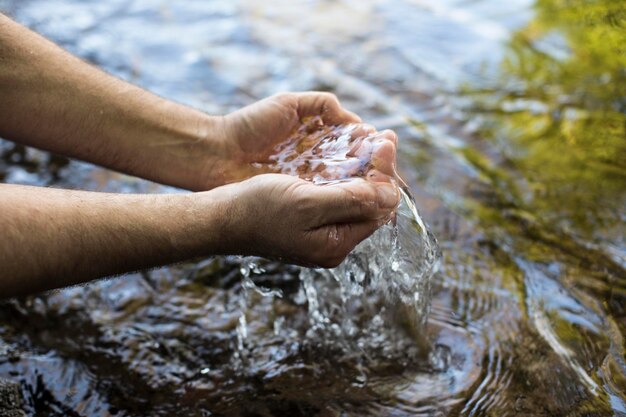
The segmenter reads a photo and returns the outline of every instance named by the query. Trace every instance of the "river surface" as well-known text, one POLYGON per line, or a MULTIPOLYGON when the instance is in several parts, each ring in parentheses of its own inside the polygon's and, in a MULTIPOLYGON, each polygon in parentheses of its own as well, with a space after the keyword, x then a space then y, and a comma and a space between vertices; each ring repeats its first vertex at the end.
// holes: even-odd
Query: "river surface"
MULTIPOLYGON (((356 331, 367 333, 359 349, 344 347, 343 339, 317 333, 309 315, 311 299, 295 268, 270 262, 250 266, 235 258, 214 258, 0 303, 0 376, 20 382, 28 415, 63 416, 593 416, 626 415, 626 238, 626 7, 623 0, 340 0, 213 1, 123 0, 0 0, 0 10, 109 72, 164 96, 213 113, 223 113, 286 89, 334 91, 349 108, 380 129, 392 128, 399 134, 399 169, 412 191, 423 218, 438 239, 444 257, 432 282, 431 309, 426 328, 417 336, 427 347, 393 338, 401 333, 382 325, 375 315, 362 315, 374 303, 352 310, 356 331), (263 296, 250 289, 243 277, 283 294, 283 298, 263 296), (241 335, 241 306, 245 306, 246 335, 241 335)), ((0 180, 5 182, 120 192, 178 192, 169 188, 0 141, 0 180)), ((324 302, 338 295, 328 286, 324 302)))

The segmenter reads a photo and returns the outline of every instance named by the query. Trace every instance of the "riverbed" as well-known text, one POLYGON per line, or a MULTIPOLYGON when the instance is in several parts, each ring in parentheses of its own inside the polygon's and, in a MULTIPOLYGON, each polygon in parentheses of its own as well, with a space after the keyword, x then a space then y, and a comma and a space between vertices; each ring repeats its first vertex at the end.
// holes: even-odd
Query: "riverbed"
MULTIPOLYGON (((246 269, 238 258, 212 258, 0 303, 0 376, 19 382, 28 415, 65 416, 591 416, 626 415, 626 240, 626 9, 622 1, 496 0, 277 0, 273 1, 63 0, 0 0, 2 11, 102 69, 163 96, 215 114, 223 114, 280 91, 322 90, 336 93, 345 106, 379 129, 393 129, 399 134, 399 170, 412 191, 421 215, 439 241, 443 257, 432 283, 430 316, 421 336, 430 347, 428 356, 396 344, 350 357, 337 345, 310 337, 309 307, 295 268, 265 261, 253 276, 256 283, 292 296, 281 298, 251 296, 246 302, 247 333, 244 342, 238 332, 246 269)), ((118 192, 180 192, 180 191, 0 140, 0 182, 118 192)))

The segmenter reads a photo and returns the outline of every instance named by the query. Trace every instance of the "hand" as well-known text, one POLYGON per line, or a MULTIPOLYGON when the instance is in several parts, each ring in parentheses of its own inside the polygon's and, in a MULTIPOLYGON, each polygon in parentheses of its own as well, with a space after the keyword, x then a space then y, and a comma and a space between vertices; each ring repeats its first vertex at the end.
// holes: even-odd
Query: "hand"
MULTIPOLYGON (((276 145, 284 141, 296 132, 306 118, 320 116, 325 125, 332 125, 352 123, 360 123, 359 128, 355 130, 354 135, 376 132, 372 126, 361 124, 361 120, 357 115, 342 108, 338 100, 333 94, 320 92, 306 92, 304 93, 283 93, 265 99, 227 115, 221 119, 218 129, 221 133, 219 143, 220 159, 212 163, 204 177, 206 184, 204 188, 208 189, 224 184, 235 182, 268 172, 263 166, 252 166, 256 162, 266 162, 273 152, 276 145)), ((362 154, 369 152, 375 168, 368 173, 368 178, 375 181, 387 181, 395 172, 395 157, 397 137, 392 131, 381 131, 374 147, 371 142, 353 151, 362 154)))
POLYGON ((228 220, 224 227, 226 237, 221 249, 226 253, 261 256, 306 266, 319 266, 328 268, 337 266, 358 243, 367 237, 388 220, 399 201, 399 193, 394 185, 383 183, 373 183, 360 179, 329 185, 316 185, 292 176, 277 174, 266 174, 257 176, 248 180, 216 189, 227 194, 224 200, 228 202, 223 212, 228 214, 228 220))

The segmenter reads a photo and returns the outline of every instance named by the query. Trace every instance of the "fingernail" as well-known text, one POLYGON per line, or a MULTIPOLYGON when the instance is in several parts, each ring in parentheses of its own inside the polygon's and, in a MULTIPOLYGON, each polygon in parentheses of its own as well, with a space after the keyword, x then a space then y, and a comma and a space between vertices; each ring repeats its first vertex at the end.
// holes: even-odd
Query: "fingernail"
POLYGON ((378 190, 379 206, 382 208, 392 208, 396 206, 398 202, 398 194, 395 187, 391 185, 387 184, 377 184, 378 190))

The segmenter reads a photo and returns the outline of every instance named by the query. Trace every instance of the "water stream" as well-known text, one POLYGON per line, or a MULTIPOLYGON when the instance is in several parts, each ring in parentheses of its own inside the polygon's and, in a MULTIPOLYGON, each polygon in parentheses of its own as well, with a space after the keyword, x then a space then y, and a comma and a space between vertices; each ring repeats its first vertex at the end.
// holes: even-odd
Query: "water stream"
MULTIPOLYGON (((307 271, 268 260, 255 260, 252 267, 238 258, 218 257, 0 303, 0 376, 20 382, 28 415, 65 416, 382 416, 609 416, 626 414, 626 237, 626 101, 625 9, 622 1, 492 0, 227 1, 177 2, 166 0, 0 0, 0 9, 103 69, 167 97, 219 115, 284 90, 322 90, 336 92, 345 106, 379 129, 393 129, 399 134, 398 170, 443 252, 441 267, 431 280, 405 280, 393 270, 394 282, 377 280, 392 268, 394 228, 386 225, 336 271, 307 271), (398 302, 402 294, 419 294, 417 323, 430 285, 430 311, 426 325, 416 327, 398 302), (283 296, 261 296, 250 283, 283 296)), ((117 192, 174 192, 178 191, 0 140, 0 181, 117 192)), ((426 229, 410 214, 411 202, 405 195, 398 220, 398 244, 408 253, 425 254, 419 265, 429 265, 426 229), (423 238, 407 239, 402 230, 423 238)), ((398 271, 417 267, 401 258, 398 271)))
MULTIPOLYGON (((296 176, 322 186, 358 179, 364 179, 390 182, 397 187, 401 197, 395 216, 355 248, 336 269, 301 268, 299 272, 300 290, 291 301, 297 304, 297 298, 306 299, 310 327, 305 332, 305 337, 315 343, 335 347, 342 357, 357 359, 360 367, 373 360, 415 362, 426 357, 429 348, 424 333, 430 301, 431 280, 438 268, 441 255, 436 240, 420 216, 407 186, 395 171, 395 164, 382 160, 383 134, 370 127, 353 124, 326 126, 319 116, 308 120, 284 142, 277 144, 265 162, 254 162, 255 167, 263 172, 272 172, 296 176)), ((284 292, 256 286, 252 278, 265 272, 254 258, 245 258, 242 269, 244 295, 238 329, 238 354, 245 355, 244 347, 247 336, 248 303, 253 292, 265 297, 284 297, 284 292)), ((281 323, 277 333, 286 330, 281 323)))
MULTIPOLYGON (((320 344, 332 345, 341 349, 343 355, 358 356, 361 361, 371 360, 374 355, 380 360, 394 361, 401 358, 406 361, 415 361, 428 353, 427 341, 423 334, 430 304, 430 294, 431 280, 438 267, 440 255, 437 242, 423 222, 416 209, 412 197, 403 190, 396 221, 385 225, 356 247, 342 264, 331 270, 303 268, 299 270, 300 288, 290 301, 296 304, 306 301, 310 327, 305 332, 306 337, 320 344)), ((266 272, 254 258, 244 258, 242 272, 245 295, 238 330, 238 347, 242 351, 247 335, 247 318, 249 300, 253 292, 265 297, 285 298, 282 291, 257 286, 252 279, 255 275, 262 275, 266 272)), ((277 332, 285 330, 281 323, 277 332)))

